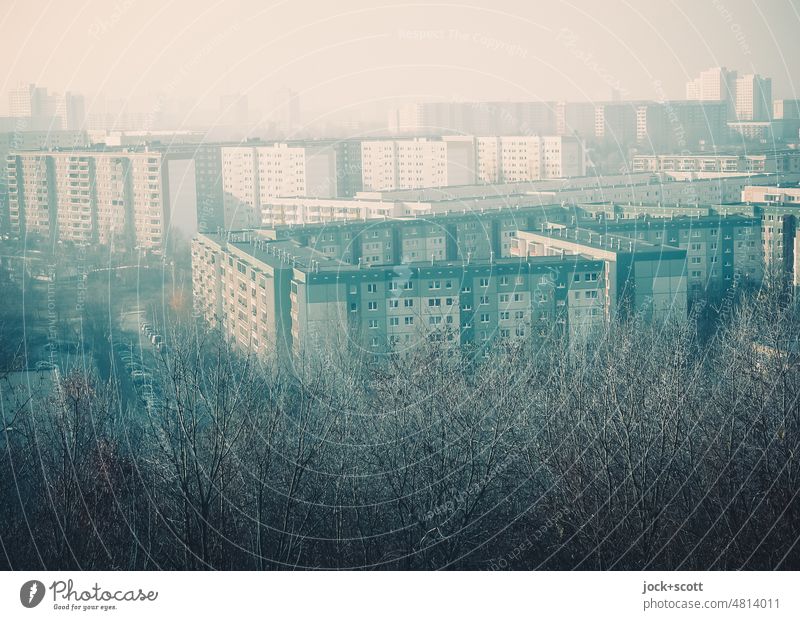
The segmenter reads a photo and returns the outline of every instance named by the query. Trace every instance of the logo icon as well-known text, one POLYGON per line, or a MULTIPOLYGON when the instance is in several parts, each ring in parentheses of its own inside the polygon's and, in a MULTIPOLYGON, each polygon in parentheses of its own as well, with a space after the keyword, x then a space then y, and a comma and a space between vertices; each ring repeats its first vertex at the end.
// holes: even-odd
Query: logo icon
POLYGON ((30 580, 23 584, 20 590, 20 600, 23 606, 27 608, 34 608, 43 600, 45 593, 45 586, 41 581, 35 580, 30 580))

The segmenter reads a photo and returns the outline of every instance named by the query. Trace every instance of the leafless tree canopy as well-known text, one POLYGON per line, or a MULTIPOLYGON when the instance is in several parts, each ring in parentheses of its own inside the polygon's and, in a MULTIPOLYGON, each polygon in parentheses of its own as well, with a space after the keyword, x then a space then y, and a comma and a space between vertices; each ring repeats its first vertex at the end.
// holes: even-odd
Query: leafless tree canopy
POLYGON ((794 302, 768 286, 757 297, 735 305, 713 333, 700 333, 696 319, 653 327, 630 320, 591 338, 497 346, 486 359, 433 342, 388 359, 372 360, 340 348, 301 368, 274 367, 235 352, 216 334, 178 326, 171 337, 178 344, 161 358, 157 377, 164 402, 155 409, 121 407, 114 382, 74 373, 62 376, 56 390, 20 409, 13 424, 4 426, 0 459, 0 566, 16 569, 439 569, 800 569, 800 510, 798 318, 794 302))

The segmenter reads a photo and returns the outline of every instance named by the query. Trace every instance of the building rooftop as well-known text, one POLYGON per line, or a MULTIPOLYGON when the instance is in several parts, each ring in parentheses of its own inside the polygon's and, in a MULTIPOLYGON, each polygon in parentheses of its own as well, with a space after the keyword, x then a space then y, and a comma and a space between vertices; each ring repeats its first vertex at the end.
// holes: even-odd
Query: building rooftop
MULTIPOLYGON (((199 238, 209 240, 223 248, 234 249, 243 255, 274 269, 293 268, 306 273, 333 273, 345 275, 377 273, 395 270, 399 267, 416 271, 452 268, 457 269, 469 268, 474 269, 501 269, 505 267, 516 268, 522 266, 533 268, 562 263, 565 257, 560 256, 542 256, 494 258, 489 260, 449 260, 405 262, 400 264, 353 264, 326 255, 292 240, 280 240, 256 239, 246 231, 231 234, 231 238, 227 239, 225 234, 207 233, 200 233, 199 238)), ((582 257, 583 261, 595 259, 582 257)))
POLYGON ((656 254, 664 258, 672 257, 679 258, 685 256, 685 251, 670 246, 658 245, 646 241, 612 233, 602 233, 589 228, 568 228, 559 226, 543 231, 531 231, 519 233, 522 239, 535 240, 554 248, 560 248, 579 251, 583 248, 615 254, 656 254))

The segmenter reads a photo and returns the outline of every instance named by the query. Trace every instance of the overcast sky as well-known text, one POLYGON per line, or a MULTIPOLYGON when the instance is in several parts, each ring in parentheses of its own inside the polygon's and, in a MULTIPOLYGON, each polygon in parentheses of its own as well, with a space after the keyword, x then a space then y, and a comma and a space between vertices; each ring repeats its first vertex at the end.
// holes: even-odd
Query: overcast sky
POLYGON ((240 0, 217 2, 205 0, 1 0, 0 5, 1 111, 7 109, 6 91, 21 81, 35 82, 56 91, 78 90, 92 98, 101 93, 114 99, 167 97, 192 100, 202 107, 216 107, 221 93, 246 92, 254 109, 274 90, 287 87, 300 91, 303 108, 315 112, 367 105, 391 98, 485 100, 600 100, 610 98, 611 89, 617 87, 625 98, 683 98, 685 81, 706 67, 721 65, 772 76, 774 97, 793 97, 800 89, 800 10, 793 0, 679 0, 472 1, 412 4, 371 0, 300 1, 240 0))

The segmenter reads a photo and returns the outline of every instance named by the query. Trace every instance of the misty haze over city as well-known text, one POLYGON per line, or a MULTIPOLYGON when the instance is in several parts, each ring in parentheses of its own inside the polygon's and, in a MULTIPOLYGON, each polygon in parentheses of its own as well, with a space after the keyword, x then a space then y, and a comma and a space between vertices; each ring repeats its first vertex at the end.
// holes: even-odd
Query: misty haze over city
POLYGON ((228 123, 221 107, 223 98, 246 97, 248 110, 247 124, 255 128, 267 122, 287 89, 299 94, 303 130, 312 135, 324 132, 349 135, 379 130, 387 108, 401 101, 487 100, 508 101, 607 100, 615 88, 628 99, 682 99, 686 81, 708 66, 728 66, 773 77, 776 98, 793 98, 800 84, 796 68, 787 60, 800 53, 800 44, 793 35, 796 7, 791 3, 755 4, 747 1, 638 3, 624 2, 552 2, 532 9, 521 2, 404 5, 349 2, 315 6, 310 13, 304 6, 287 2, 192 3, 124 0, 46 5, 14 2, 3 11, 4 37, 0 43, 6 63, 0 90, 7 90, 22 82, 35 82, 59 92, 74 90, 86 94, 87 114, 130 112, 154 115, 153 128, 206 128, 228 123))

